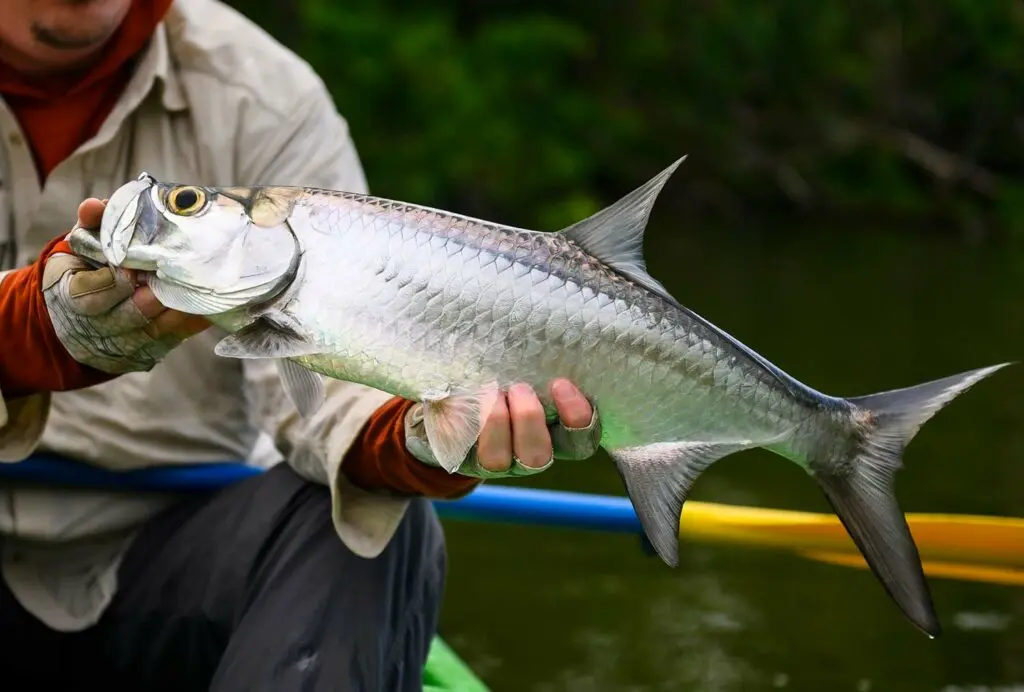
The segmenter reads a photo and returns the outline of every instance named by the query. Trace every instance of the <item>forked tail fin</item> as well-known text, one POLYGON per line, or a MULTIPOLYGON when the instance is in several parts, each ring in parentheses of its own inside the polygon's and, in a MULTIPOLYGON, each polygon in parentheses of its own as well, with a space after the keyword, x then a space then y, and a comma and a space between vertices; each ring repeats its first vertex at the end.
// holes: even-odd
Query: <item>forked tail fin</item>
POLYGON ((812 473, 841 521, 873 572, 899 607, 916 626, 932 637, 938 636, 941 631, 916 545, 894 494, 893 476, 902 465, 902 452, 924 423, 953 399, 981 380, 1010 363, 1006 363, 959 374, 912 387, 848 399, 865 418, 860 442, 851 448, 850 459, 811 460, 812 473))

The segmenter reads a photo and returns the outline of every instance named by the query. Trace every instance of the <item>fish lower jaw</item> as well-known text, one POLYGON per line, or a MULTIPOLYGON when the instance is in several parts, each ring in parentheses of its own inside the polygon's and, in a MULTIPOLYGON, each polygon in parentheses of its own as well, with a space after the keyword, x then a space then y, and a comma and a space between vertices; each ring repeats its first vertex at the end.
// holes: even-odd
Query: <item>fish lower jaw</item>
POLYGON ((157 261, 140 260, 127 257, 118 264, 118 268, 133 270, 150 274, 156 274, 158 270, 157 261))

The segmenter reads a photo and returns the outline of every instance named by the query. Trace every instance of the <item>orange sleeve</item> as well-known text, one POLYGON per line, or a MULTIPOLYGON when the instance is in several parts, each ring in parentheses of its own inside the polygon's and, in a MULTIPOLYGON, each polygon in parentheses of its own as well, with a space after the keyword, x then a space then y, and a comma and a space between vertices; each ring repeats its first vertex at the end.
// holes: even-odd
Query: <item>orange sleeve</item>
POLYGON ((387 489, 401 494, 446 499, 458 498, 468 493, 481 482, 477 479, 449 473, 443 469, 429 466, 419 461, 408 452, 405 445, 404 418, 414 402, 396 397, 387 402, 372 415, 341 465, 342 471, 354 485, 369 490, 387 489))
POLYGON ((0 389, 5 397, 11 399, 46 391, 61 391, 86 387, 114 378, 114 376, 81 364, 74 360, 60 342, 52 326, 41 289, 44 260, 52 254, 59 252, 72 252, 61 236, 45 246, 36 263, 9 273, 0 284, 0 389))

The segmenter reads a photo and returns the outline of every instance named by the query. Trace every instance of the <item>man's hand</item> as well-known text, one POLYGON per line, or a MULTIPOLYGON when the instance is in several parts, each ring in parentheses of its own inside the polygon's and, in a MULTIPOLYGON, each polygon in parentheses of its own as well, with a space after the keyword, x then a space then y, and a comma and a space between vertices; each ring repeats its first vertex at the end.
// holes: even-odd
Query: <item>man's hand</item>
MULTIPOLYGON (((565 379, 552 380, 549 389, 559 418, 554 423, 548 424, 542 403, 528 384, 514 384, 507 393, 495 392, 482 403, 482 429, 476 445, 459 470, 459 474, 481 478, 494 478, 531 475, 546 470, 557 459, 585 459, 593 455, 599 447, 601 432, 598 412, 574 384, 565 379)), ((423 462, 435 466, 439 465, 430 451, 423 424, 421 407, 417 405, 410 410, 406 420, 406 443, 411 453, 423 462)))
MULTIPOLYGON (((141 285, 135 272, 106 266, 97 269, 70 252, 55 252, 45 259, 42 287, 47 308, 56 333, 62 344, 76 361, 104 372, 119 374, 134 371, 147 371, 185 339, 206 329, 210 324, 206 319, 163 308, 148 287, 141 285)), ((78 209, 78 226, 83 229, 95 229, 99 227, 105 205, 105 201, 89 198, 78 209)))

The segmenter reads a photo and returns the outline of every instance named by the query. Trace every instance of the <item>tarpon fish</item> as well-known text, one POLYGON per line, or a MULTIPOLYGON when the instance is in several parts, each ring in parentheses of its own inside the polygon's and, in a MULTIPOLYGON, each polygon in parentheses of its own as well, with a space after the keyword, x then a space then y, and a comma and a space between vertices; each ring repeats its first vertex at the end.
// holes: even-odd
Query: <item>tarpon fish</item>
POLYGON ((230 333, 214 349, 221 357, 277 359, 284 388, 303 416, 317 409, 324 395, 321 375, 360 383, 425 404, 426 433, 440 463, 453 473, 479 437, 481 399, 491 387, 526 381, 553 412, 546 385, 555 377, 569 377, 594 401, 603 422, 601 445, 614 461, 651 544, 665 564, 678 566, 680 511, 697 477, 716 460, 743 450, 763 447, 799 465, 814 478, 878 579, 911 622, 933 638, 941 630, 916 547, 894 493, 893 482, 904 449, 923 424, 952 399, 1009 362, 902 389, 848 398, 825 395, 802 383, 679 302, 646 270, 641 245, 653 203, 681 158, 650 181, 601 211, 558 232, 533 231, 365 194, 299 187, 209 187, 161 182, 145 173, 110 196, 99 234, 73 233, 74 251, 98 261, 146 272, 155 296, 168 308, 204 316, 230 333))

